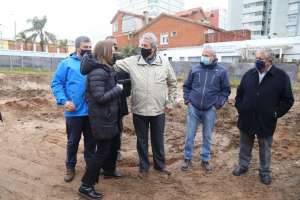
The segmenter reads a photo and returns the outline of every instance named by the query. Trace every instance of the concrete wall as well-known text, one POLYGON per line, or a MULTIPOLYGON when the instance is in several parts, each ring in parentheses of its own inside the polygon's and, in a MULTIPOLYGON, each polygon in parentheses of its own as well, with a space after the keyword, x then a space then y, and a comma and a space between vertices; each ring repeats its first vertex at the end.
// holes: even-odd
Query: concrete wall
MULTIPOLYGON (((239 63, 235 64, 227 63, 218 63, 224 66, 228 71, 229 72, 230 78, 241 79, 245 72, 252 68, 253 68, 253 63, 239 63)), ((187 75, 192 67, 193 66, 199 64, 198 62, 171 62, 172 67, 173 65, 174 70, 177 75, 187 76, 187 75)), ((289 76, 292 82, 295 83, 298 79, 297 75, 299 71, 299 66, 296 64, 279 63, 275 65, 284 70, 289 76)))

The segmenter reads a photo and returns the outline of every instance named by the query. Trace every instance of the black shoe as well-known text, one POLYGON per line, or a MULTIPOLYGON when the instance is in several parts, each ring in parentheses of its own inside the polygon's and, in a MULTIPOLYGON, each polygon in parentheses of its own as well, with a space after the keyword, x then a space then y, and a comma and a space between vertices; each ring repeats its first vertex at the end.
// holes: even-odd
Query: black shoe
POLYGON ((181 167, 182 172, 183 171, 186 171, 190 169, 191 169, 192 165, 192 164, 191 160, 187 159, 185 159, 181 167))
POLYGON ((79 195, 87 199, 92 200, 98 200, 102 199, 103 195, 102 193, 96 192, 93 186, 87 186, 83 184, 82 184, 79 189, 78 192, 79 195))
POLYGON ((211 173, 212 171, 212 167, 209 163, 208 161, 202 161, 201 164, 202 168, 207 172, 205 173, 211 173))
POLYGON ((105 171, 101 174, 103 174, 104 178, 122 178, 123 176, 123 175, 120 171, 116 170, 113 172, 107 172, 105 171))
POLYGON ((272 177, 268 174, 260 174, 260 179, 261 183, 265 184, 266 185, 270 185, 272 181, 271 178, 272 177))
POLYGON ((238 166, 233 170, 232 174, 235 176, 239 176, 247 172, 248 170, 248 168, 245 168, 238 166))
POLYGON ((171 172, 165 168, 160 169, 158 168, 153 168, 157 171, 163 173, 169 176, 171 175, 171 172))

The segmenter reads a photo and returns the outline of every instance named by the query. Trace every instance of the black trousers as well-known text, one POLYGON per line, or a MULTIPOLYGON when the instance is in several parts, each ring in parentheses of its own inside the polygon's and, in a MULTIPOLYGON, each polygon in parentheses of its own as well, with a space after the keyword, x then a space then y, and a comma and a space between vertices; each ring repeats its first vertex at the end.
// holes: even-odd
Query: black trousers
POLYGON ((82 183, 83 183, 89 186, 93 186, 96 182, 97 184, 99 179, 100 174, 100 170, 102 167, 105 171, 109 172, 113 172, 116 168, 117 153, 119 148, 120 142, 120 137, 121 136, 117 135, 113 138, 108 140, 100 140, 96 141, 97 149, 95 153, 92 158, 87 161, 87 166, 86 171, 82 178, 82 183))
POLYGON ((84 158, 86 162, 91 158, 95 151, 96 144, 92 134, 88 116, 79 116, 77 117, 66 117, 66 121, 67 143, 67 154, 65 162, 67 168, 75 168, 77 161, 77 153, 79 144, 81 137, 82 133, 84 137, 84 158))
POLYGON ((148 146, 148 132, 150 126, 150 131, 152 151, 153 154, 154 168, 159 170, 165 168, 165 162, 164 141, 164 137, 165 117, 165 113, 157 116, 144 116, 133 114, 133 121, 135 130, 137 137, 137 149, 139 157, 139 165, 140 171, 149 171, 148 146))

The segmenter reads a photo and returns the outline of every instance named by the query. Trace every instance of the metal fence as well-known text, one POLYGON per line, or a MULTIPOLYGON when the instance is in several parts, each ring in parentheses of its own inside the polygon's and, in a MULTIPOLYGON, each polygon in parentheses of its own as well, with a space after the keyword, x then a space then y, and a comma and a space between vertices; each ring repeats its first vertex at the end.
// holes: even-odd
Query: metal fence
POLYGON ((47 70, 54 70, 60 61, 68 56, 67 54, 58 54, 42 52, 34 52, 14 51, 0 51, 0 69, 3 68, 17 69, 21 68, 29 68, 47 70))

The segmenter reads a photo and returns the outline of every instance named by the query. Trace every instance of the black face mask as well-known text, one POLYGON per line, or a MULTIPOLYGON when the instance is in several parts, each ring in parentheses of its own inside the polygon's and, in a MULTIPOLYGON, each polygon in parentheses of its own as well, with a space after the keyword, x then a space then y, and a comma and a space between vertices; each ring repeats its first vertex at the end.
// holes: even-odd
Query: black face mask
POLYGON ((89 50, 81 49, 80 54, 82 58, 85 54, 91 54, 91 50, 89 50))
POLYGON ((141 48, 141 53, 142 57, 146 60, 151 54, 152 53, 152 49, 141 48))

